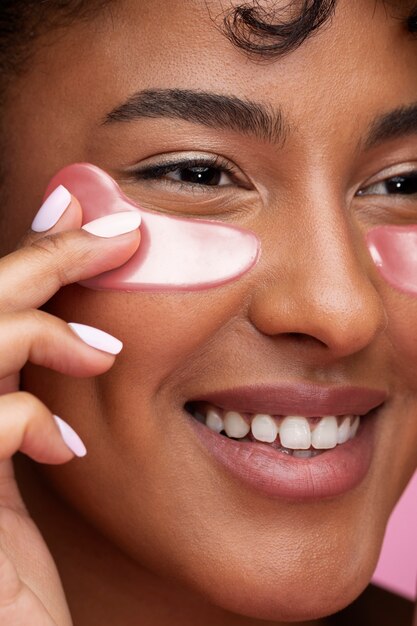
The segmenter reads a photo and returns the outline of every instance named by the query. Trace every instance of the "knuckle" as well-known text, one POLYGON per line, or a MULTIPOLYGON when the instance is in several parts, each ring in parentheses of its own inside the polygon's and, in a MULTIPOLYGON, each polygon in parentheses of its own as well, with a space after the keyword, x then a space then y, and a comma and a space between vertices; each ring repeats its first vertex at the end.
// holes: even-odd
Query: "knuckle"
POLYGON ((67 285, 73 282, 77 267, 88 263, 94 253, 94 250, 91 245, 91 241, 80 241, 78 233, 71 232, 48 235, 31 243, 30 246, 35 252, 35 257, 38 256, 41 265, 48 276, 52 274, 56 277, 59 286, 67 285))
POLYGON ((35 396, 31 393, 23 390, 24 391, 19 391, 14 394, 16 402, 19 408, 19 412, 23 418, 28 420, 32 419, 38 415, 43 412, 44 407, 41 401, 35 396))
POLYGON ((65 262, 68 256, 68 248, 61 236, 55 234, 53 235, 48 235, 32 242, 30 245, 31 250, 35 252, 35 258, 38 257, 41 266, 49 276, 52 272, 56 276, 59 284, 64 285, 71 281, 65 266, 65 262))
POLYGON ((67 323, 49 313, 34 308, 32 309, 27 309, 22 313, 24 330, 22 334, 26 346, 28 359, 35 359, 36 362, 47 360, 50 367, 57 361, 50 354, 54 354, 56 358, 59 358, 61 344, 58 339, 62 337, 62 331, 65 331, 68 327, 67 323))
POLYGON ((61 249, 60 238, 55 235, 46 235, 46 236, 31 242, 29 247, 42 257, 46 257, 55 256, 61 249))
POLYGON ((35 308, 30 308, 21 313, 23 318, 24 318, 25 322, 36 327, 45 323, 45 319, 46 313, 35 308))
POLYGON ((12 318, 16 321, 18 327, 16 338, 19 343, 26 346, 29 351, 34 342, 39 343, 44 337, 47 338, 50 333, 50 327, 47 318, 52 316, 44 312, 34 308, 30 308, 12 314, 12 318))

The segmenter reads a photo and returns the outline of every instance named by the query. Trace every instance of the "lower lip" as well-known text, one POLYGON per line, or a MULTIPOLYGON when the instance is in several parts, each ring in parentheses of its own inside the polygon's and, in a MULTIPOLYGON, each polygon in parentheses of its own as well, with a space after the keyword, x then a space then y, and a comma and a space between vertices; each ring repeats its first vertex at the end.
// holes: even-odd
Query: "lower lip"
POLYGON ((243 442, 215 433, 192 417, 188 420, 200 443, 218 463, 243 485, 271 497, 295 500, 315 500, 337 496, 345 493, 359 485, 368 473, 373 455, 375 414, 370 414, 361 419, 361 424, 355 437, 347 442, 310 459, 294 458, 261 443, 243 442))

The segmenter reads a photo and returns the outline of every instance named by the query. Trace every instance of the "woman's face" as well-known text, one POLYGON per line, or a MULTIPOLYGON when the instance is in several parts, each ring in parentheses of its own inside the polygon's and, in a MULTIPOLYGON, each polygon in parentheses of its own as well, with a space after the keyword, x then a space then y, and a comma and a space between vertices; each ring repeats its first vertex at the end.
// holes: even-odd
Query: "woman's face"
POLYGON ((162 577, 174 578, 227 610, 266 619, 303 620, 337 611, 362 591, 373 572, 388 516, 415 467, 417 454, 417 301, 385 284, 373 265, 364 236, 375 225, 416 223, 417 195, 392 194, 382 181, 417 169, 417 109, 398 133, 398 120, 377 125, 376 119, 417 102, 416 43, 383 2, 339 0, 334 20, 286 57, 264 63, 249 60, 219 30, 220 3, 203 1, 157 0, 124 0, 103 10, 93 21, 74 24, 43 39, 30 70, 15 82, 6 112, 7 196, 4 216, 9 248, 29 226, 50 177, 65 164, 87 160, 109 172, 131 198, 148 208, 170 214, 218 220, 256 232, 263 250, 256 268, 230 285, 208 290, 178 293, 98 292, 76 285, 63 289, 46 308, 63 319, 97 326, 119 337, 126 345, 111 371, 97 379, 77 380, 33 367, 27 369, 24 384, 73 425, 87 444, 89 456, 66 466, 43 468, 51 483, 81 513, 139 563, 162 577), (254 444, 227 445, 221 462, 213 446, 226 442, 224 435, 212 434, 186 411, 185 404, 225 391, 215 403, 230 411, 306 416, 363 414, 386 398, 380 408, 362 419, 361 429, 344 456, 338 448, 306 461, 274 450, 266 459, 254 444), (268 115, 252 127, 230 101, 188 99, 171 89, 227 96, 260 105, 268 115), (140 94, 124 122, 116 118, 103 125, 107 115, 142 90, 165 90, 151 98, 153 114, 146 118, 140 94), (208 163, 209 169, 201 179, 190 168, 208 163), (168 161, 188 164, 150 170, 168 161), (378 390, 387 395, 374 398, 368 390, 378 390), (266 465, 252 472, 251 462, 266 465))

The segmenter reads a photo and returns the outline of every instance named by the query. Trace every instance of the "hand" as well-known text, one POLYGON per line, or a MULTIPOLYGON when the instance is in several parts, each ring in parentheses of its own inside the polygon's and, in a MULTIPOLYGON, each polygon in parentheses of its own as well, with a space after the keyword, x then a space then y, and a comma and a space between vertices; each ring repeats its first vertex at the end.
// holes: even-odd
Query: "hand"
MULTIPOLYGON (((68 375, 91 377, 108 371, 122 345, 105 333, 99 342, 92 335, 82 340, 66 322, 37 309, 64 285, 88 278, 123 264, 137 249, 141 237, 137 228, 126 234, 109 238, 91 234, 80 228, 82 216, 80 204, 66 192, 66 204, 70 203, 56 225, 46 232, 29 232, 21 242, 18 250, 0 259, 0 409, 0 624, 11 626, 70 626, 72 622, 57 570, 42 536, 29 516, 16 484, 11 457, 18 449, 40 463, 61 464, 84 454, 83 443, 69 426, 61 423, 67 443, 63 439, 60 429, 49 408, 29 392, 19 391, 19 372, 27 360, 68 375)), ((40 221, 45 227, 45 215, 40 221)), ((90 329, 84 326, 81 331, 90 329)))

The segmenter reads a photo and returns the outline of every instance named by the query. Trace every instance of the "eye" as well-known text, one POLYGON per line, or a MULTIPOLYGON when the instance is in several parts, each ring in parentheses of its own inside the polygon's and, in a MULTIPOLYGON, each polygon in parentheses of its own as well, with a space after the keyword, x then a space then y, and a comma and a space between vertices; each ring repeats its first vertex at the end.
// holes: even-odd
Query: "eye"
POLYGON ((357 195, 363 196, 366 195, 383 195, 387 196, 392 195, 399 195, 406 196, 417 195, 417 170, 403 175, 398 175, 370 185, 358 191, 357 195))
POLYGON ((188 166, 177 167, 176 169, 164 173, 166 178, 184 183, 188 183, 209 186, 222 186, 230 184, 233 182, 229 174, 215 166, 200 165, 192 166, 188 165, 188 166))
POLYGON ((246 187, 247 183, 243 180, 239 170, 228 161, 218 156, 207 156, 207 157, 175 159, 148 165, 145 164, 135 169, 132 173, 135 178, 139 180, 158 181, 180 186, 184 188, 188 187, 193 188, 214 188, 232 186, 246 187))
POLYGON ((259 208, 260 200, 256 185, 243 169, 232 160, 216 153, 193 150, 178 150, 169 152, 155 153, 129 166, 121 174, 119 179, 130 196, 136 200, 146 209, 154 210, 158 212, 189 217, 201 217, 230 220, 242 219, 247 213, 259 208))

